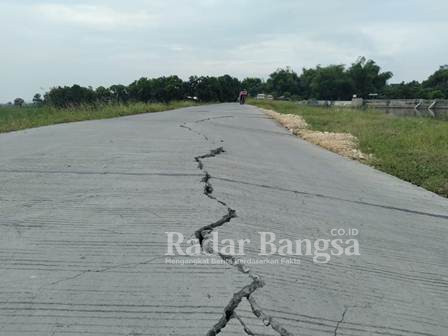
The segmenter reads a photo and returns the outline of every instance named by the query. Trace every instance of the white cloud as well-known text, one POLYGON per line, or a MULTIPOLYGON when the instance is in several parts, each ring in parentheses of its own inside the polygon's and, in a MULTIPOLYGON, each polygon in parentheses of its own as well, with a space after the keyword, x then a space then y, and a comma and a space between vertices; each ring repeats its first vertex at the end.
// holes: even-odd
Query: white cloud
POLYGON ((433 23, 429 22, 421 23, 415 23, 393 23, 371 24, 367 24, 359 29, 369 40, 371 46, 377 53, 386 56, 396 56, 402 53, 421 50, 423 46, 435 45, 438 41, 446 39, 445 33, 448 29, 448 23, 433 23))
POLYGON ((43 4, 35 5, 34 10, 38 16, 55 23, 67 24, 68 23, 104 30, 128 28, 138 28, 157 24, 158 20, 158 16, 151 15, 144 11, 134 12, 126 12, 102 6, 88 5, 74 5, 52 4, 43 4))
POLYGON ((78 83, 82 85, 108 85, 114 83, 128 83, 141 76, 176 74, 186 77, 191 74, 217 75, 227 73, 241 78, 245 76, 266 76, 278 67, 291 66, 298 72, 303 67, 313 67, 318 64, 349 64, 362 55, 375 60, 383 69, 394 72, 393 81, 424 79, 441 65, 446 63, 448 24, 445 17, 448 9, 448 0, 434 0, 431 6, 420 0, 399 0, 348 0, 340 1, 318 0, 311 1, 285 0, 278 1, 266 0, 139 0, 0 0, 0 39, 4 47, 0 53, 1 75, 3 80, 0 84, 0 102, 13 99, 18 95, 29 98, 41 87, 78 83))
POLYGON ((211 68, 224 69, 238 75, 251 75, 257 73, 267 75, 279 67, 292 66, 296 71, 300 72, 302 67, 313 67, 319 64, 349 64, 355 61, 358 56, 365 54, 365 49, 356 46, 350 47, 336 43, 338 41, 320 40, 313 36, 304 34, 284 34, 280 35, 266 36, 260 38, 260 41, 250 42, 237 47, 221 55, 217 55, 213 60, 203 63, 211 68))

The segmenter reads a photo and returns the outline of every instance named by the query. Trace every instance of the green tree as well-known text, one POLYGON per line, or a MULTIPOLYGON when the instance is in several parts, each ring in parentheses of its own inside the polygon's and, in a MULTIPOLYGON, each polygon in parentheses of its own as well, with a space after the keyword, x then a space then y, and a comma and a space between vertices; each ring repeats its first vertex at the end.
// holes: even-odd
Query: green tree
POLYGON ((195 96, 201 101, 219 101, 219 94, 220 89, 219 82, 216 77, 202 76, 195 79, 195 96))
POLYGON ((310 85, 310 91, 313 98, 324 100, 349 100, 352 98, 353 86, 352 82, 345 69, 344 65, 331 65, 325 67, 317 66, 314 72, 310 85))
POLYGON ((403 82, 398 84, 391 84, 386 86, 383 90, 383 95, 387 98, 404 99, 408 99, 423 98, 423 94, 421 84, 417 81, 413 81, 408 83, 403 82))
POLYGON ((247 90, 250 96, 254 97, 255 96, 260 93, 262 93, 266 90, 265 85, 265 83, 259 78, 252 77, 248 77, 243 80, 241 84, 242 88, 247 90))
POLYGON ((292 95, 301 96, 301 85, 299 76, 289 67, 288 67, 284 69, 278 69, 272 73, 266 83, 267 90, 277 97, 282 96, 288 95, 292 95))
POLYGON ((36 93, 33 98, 33 100, 32 100, 34 105, 41 106, 43 104, 43 100, 41 94, 37 93, 36 93))
POLYGON ((317 68, 315 69, 311 68, 309 69, 303 68, 302 73, 300 77, 301 86, 302 90, 302 97, 306 99, 314 98, 318 98, 317 97, 313 97, 313 94, 311 84, 317 72, 317 68))
POLYGON ((440 96, 442 97, 440 98, 448 98, 448 69, 444 67, 441 67, 441 68, 429 76, 430 77, 421 84, 424 89, 428 89, 434 92, 433 95, 440 96), (438 91, 440 92, 435 92, 433 91, 438 91))
POLYGON ((98 101, 106 103, 111 102, 112 98, 112 95, 110 89, 108 89, 102 86, 100 86, 95 90, 96 98, 98 101))
POLYGON ((364 57, 360 57, 357 62, 353 63, 347 71, 348 75, 351 79, 353 84, 353 91, 358 97, 367 98, 370 93, 378 93, 382 92, 386 85, 388 80, 394 75, 390 72, 381 72, 381 68, 372 60, 368 60, 364 57))
POLYGON ((131 99, 135 101, 149 102, 151 100, 152 84, 150 79, 143 77, 131 83, 128 88, 130 100, 131 99))
POLYGON ((92 104, 96 102, 96 95, 92 88, 85 88, 76 84, 71 87, 66 86, 64 87, 60 87, 52 88, 49 92, 45 94, 45 102, 58 107, 62 107, 77 106, 83 104, 92 104))
POLYGON ((174 100, 179 100, 184 98, 185 92, 183 82, 178 76, 171 76, 167 77, 160 77, 152 80, 152 101, 164 102, 168 102, 174 100))
POLYGON ((24 103, 24 99, 20 98, 16 98, 15 100, 14 98, 14 105, 18 107, 22 107, 24 103))
POLYGON ((123 85, 112 85, 109 89, 112 98, 115 102, 122 103, 127 102, 129 99, 129 92, 128 87, 127 87, 123 85))
POLYGON ((240 81, 236 78, 232 77, 229 75, 224 75, 217 78, 218 83, 219 87, 219 91, 218 98, 220 102, 230 102, 235 101, 238 97, 239 93, 241 90, 241 85, 240 81))

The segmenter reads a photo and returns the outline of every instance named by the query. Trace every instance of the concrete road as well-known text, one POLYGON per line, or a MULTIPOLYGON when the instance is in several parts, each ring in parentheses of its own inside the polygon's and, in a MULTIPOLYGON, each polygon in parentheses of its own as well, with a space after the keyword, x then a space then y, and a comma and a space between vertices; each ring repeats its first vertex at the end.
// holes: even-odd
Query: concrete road
POLYGON ((434 194, 363 165, 343 158, 294 137, 255 107, 221 104, 107 120, 82 122, 41 128, 0 135, 0 335, 246 335, 331 335, 448 336, 448 201, 434 194), (221 239, 248 239, 244 256, 231 256, 231 250, 221 250, 222 255, 180 256, 167 257, 167 236, 166 232, 180 232, 187 238, 198 237, 204 249, 210 251, 213 235, 219 233, 220 249, 230 243, 221 239), (275 248, 302 240, 304 253, 290 257, 287 247, 269 256, 259 256, 262 246, 259 231, 276 235, 275 248), (323 240, 358 241, 360 255, 325 249, 323 240), (344 229, 338 237, 333 229, 344 229))

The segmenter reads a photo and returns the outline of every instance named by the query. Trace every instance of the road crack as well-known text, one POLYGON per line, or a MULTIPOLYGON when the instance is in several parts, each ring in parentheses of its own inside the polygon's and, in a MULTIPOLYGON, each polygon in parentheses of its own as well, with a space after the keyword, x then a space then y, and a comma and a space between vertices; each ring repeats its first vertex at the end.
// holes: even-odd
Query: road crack
MULTIPOLYGON (((54 286, 61 283, 72 280, 77 279, 87 274, 92 273, 101 273, 109 271, 114 269, 128 267, 137 267, 143 265, 149 264, 158 259, 163 257, 158 256, 147 260, 139 262, 123 263, 118 264, 104 267, 96 269, 89 269, 81 271, 74 275, 62 278, 40 287, 37 291, 39 292, 45 289, 49 286, 54 286)), ((36 297, 38 293, 36 293, 36 297)))
MULTIPOLYGON (((231 222, 232 219, 237 217, 236 210, 227 205, 227 203, 217 198, 213 195, 214 189, 211 181, 212 177, 205 168, 203 159, 213 158, 226 152, 223 147, 218 147, 203 155, 196 156, 194 159, 198 166, 204 175, 201 181, 204 185, 203 194, 227 209, 227 213, 217 221, 201 227, 194 232, 195 236, 198 240, 203 251, 209 254, 217 254, 222 260, 238 269, 242 273, 247 274, 251 280, 250 283, 234 293, 232 297, 224 309, 224 313, 217 323, 207 332, 206 336, 214 336, 220 333, 227 325, 232 318, 238 319, 247 335, 255 335, 247 326, 237 314, 236 311, 243 299, 246 299, 250 305, 253 313, 257 318, 261 319, 266 327, 270 326, 281 336, 291 336, 293 335, 284 328, 261 308, 257 303, 253 295, 258 289, 263 287, 265 283, 261 277, 255 273, 235 256, 218 252, 214 250, 211 238, 214 230, 219 227, 231 222)), ((184 124, 179 126, 185 128, 207 139, 203 134, 195 131, 184 124)), ((201 121, 210 120, 210 118, 201 120, 201 121)))
POLYGON ((337 336, 337 333, 340 326, 344 321, 345 316, 348 310, 348 306, 345 306, 345 308, 342 314, 341 319, 337 321, 337 323, 335 327, 334 334, 334 336, 337 336))
POLYGON ((251 331, 251 330, 245 323, 241 318, 236 312, 234 312, 233 317, 237 319, 239 321, 247 335, 254 336, 255 336, 255 333, 251 331))
POLYGON ((186 123, 183 124, 178 127, 184 128, 204 138, 204 140, 208 141, 208 137, 194 130, 190 127, 186 125, 186 123))
POLYGON ((215 120, 216 119, 233 118, 235 117, 233 116, 227 115, 229 116, 219 116, 206 118, 198 120, 195 120, 194 123, 199 123, 207 121, 215 120))
POLYGON ((285 188, 277 186, 268 185, 245 181, 233 179, 226 177, 219 177, 215 176, 214 179, 226 182, 239 184, 258 187, 261 188, 291 193, 298 195, 307 196, 349 203, 365 206, 381 208, 383 209, 419 215, 445 219, 448 219, 448 215, 443 214, 433 213, 405 208, 382 204, 369 202, 360 200, 349 199, 336 196, 333 196, 319 193, 315 193, 302 190, 297 190, 285 188))

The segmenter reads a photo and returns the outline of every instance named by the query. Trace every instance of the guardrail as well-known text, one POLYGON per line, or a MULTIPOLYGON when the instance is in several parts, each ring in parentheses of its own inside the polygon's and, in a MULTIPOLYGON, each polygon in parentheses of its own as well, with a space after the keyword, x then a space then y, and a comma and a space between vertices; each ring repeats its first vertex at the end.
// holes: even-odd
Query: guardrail
POLYGON ((352 107, 361 107, 363 106, 375 108, 383 108, 387 109, 391 108, 406 109, 430 110, 437 109, 448 109, 448 99, 424 100, 426 99, 370 99, 354 98, 350 101, 340 101, 318 100, 314 100, 300 101, 299 104, 315 106, 329 106, 352 107))

